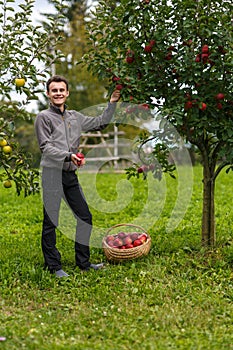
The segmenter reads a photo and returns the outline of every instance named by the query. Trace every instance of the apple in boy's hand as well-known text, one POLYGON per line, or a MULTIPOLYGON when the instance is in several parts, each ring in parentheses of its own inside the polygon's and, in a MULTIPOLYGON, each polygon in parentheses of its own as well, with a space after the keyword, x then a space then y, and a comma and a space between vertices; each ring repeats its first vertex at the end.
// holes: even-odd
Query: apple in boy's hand
POLYGON ((83 166, 85 163, 85 158, 83 153, 79 152, 75 154, 77 155, 76 156, 79 158, 78 162, 77 160, 78 166, 83 166))

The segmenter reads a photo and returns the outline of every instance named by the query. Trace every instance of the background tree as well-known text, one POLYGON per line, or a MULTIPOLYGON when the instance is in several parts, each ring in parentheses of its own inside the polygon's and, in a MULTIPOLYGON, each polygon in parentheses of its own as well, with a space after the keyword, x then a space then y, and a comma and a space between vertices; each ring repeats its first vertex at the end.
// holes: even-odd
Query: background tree
POLYGON ((34 5, 34 0, 26 0, 19 3, 17 7, 13 0, 0 0, 1 13, 0 18, 0 45, 1 49, 0 54, 0 72, 1 76, 0 85, 0 169, 1 167, 0 179, 3 183, 5 187, 11 187, 14 181, 18 195, 23 190, 25 195, 35 193, 38 189, 38 170, 32 168, 31 162, 30 149, 26 153, 15 139, 15 128, 16 122, 20 119, 25 120, 31 120, 32 116, 26 109, 29 102, 38 98, 38 93, 45 90, 43 84, 47 77, 51 66, 60 56, 60 52, 56 48, 61 39, 59 35, 60 27, 63 17, 62 12, 65 6, 60 4, 58 0, 53 1, 57 11, 55 16, 47 18, 47 31, 43 30, 42 26, 36 26, 32 24, 32 13, 34 5), (47 51, 48 45, 52 48, 51 52, 47 51))
MULTIPOLYGON (((88 5, 89 1, 85 0, 69 0, 66 2, 67 7, 64 11, 65 22, 60 33, 64 39, 58 49, 62 52, 63 56, 61 60, 57 61, 53 68, 54 69, 53 73, 63 75, 68 79, 70 92, 68 104, 70 109, 81 110, 86 108, 106 101, 106 90, 102 80, 101 84, 97 77, 93 76, 93 74, 86 69, 88 68, 77 64, 82 60, 83 55, 88 52, 87 37, 87 23, 91 20, 90 15, 90 5, 88 5)), ((39 108, 42 109, 47 106, 47 97, 45 103, 41 103, 39 108)), ((43 25, 46 29, 47 22, 43 20, 43 25)), ((53 0, 48 2, 53 3, 53 0)))
MULTIPOLYGON (((121 85, 123 101, 141 104, 146 108, 156 109, 164 121, 171 123, 185 140, 195 146, 200 153, 203 167, 203 202, 202 225, 202 241, 204 245, 213 245, 215 241, 215 213, 214 209, 215 181, 220 172, 224 167, 228 171, 233 168, 233 101, 232 94, 233 86, 232 82, 233 60, 233 24, 232 20, 233 6, 231 1, 223 0, 216 2, 205 0, 190 1, 186 0, 172 0, 168 2, 161 0, 148 0, 116 1, 100 1, 88 28, 90 49, 85 59, 90 70, 100 78, 109 80, 108 89, 109 95, 117 83, 121 85)), ((153 151, 154 155, 160 156, 164 171, 172 170, 169 163, 164 161, 164 157, 168 154, 167 149, 157 145, 153 151)), ((158 130, 152 137, 161 139, 158 130)), ((159 170, 154 168, 154 174, 159 176, 159 170)), ((141 144, 146 142, 146 138, 141 138, 141 144)), ((159 132, 163 133, 163 126, 159 132)))

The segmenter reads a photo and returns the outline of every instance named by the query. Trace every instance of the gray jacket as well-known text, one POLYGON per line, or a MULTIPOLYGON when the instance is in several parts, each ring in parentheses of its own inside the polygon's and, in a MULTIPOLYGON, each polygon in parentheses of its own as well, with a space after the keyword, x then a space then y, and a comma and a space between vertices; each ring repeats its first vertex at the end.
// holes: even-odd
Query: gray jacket
POLYGON ((52 167, 61 168, 67 171, 73 171, 77 169, 71 160, 71 153, 77 153, 82 132, 102 130, 108 125, 112 118, 116 107, 116 103, 109 103, 101 116, 95 117, 91 117, 85 116, 77 111, 65 109, 63 113, 56 107, 50 104, 50 108, 41 112, 36 116, 35 123, 35 129, 40 149, 42 153, 41 166, 46 167, 52 167))

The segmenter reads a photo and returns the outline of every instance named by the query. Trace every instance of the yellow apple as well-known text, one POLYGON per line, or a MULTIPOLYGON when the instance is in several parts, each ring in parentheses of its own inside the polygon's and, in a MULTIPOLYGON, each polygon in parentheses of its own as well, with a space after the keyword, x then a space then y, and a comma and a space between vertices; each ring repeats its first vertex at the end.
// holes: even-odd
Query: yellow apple
POLYGON ((7 145, 7 141, 4 139, 0 139, 0 147, 3 147, 7 145))
POLYGON ((3 186, 6 188, 8 188, 12 187, 12 184, 10 180, 8 180, 10 179, 6 180, 3 182, 3 186))
POLYGON ((15 81, 15 85, 18 87, 23 87, 25 84, 25 79, 23 78, 16 78, 15 81))
POLYGON ((13 151, 12 150, 11 146, 7 145, 2 148, 2 149, 5 154, 9 154, 13 151))

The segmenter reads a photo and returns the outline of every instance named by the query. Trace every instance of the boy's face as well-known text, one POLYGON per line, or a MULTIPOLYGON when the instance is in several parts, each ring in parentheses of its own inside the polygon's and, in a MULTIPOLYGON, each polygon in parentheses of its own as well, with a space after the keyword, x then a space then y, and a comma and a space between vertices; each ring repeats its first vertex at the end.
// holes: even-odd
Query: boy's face
POLYGON ((47 95, 49 98, 52 104, 58 107, 60 107, 64 105, 68 96, 69 96, 69 92, 66 87, 66 84, 63 82, 51 82, 49 86, 49 91, 47 91, 47 95))

